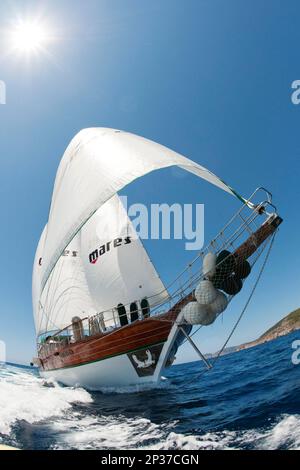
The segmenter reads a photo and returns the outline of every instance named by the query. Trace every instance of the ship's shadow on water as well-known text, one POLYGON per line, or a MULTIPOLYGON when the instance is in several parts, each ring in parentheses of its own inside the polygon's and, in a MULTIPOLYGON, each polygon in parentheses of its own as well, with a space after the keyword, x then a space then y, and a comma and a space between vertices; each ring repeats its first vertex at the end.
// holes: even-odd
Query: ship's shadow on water
POLYGON ((186 396, 184 390, 179 398, 178 390, 170 382, 164 386, 138 392, 125 393, 108 395, 107 391, 100 396, 99 393, 92 394, 94 401, 95 412, 97 413, 101 410, 102 415, 113 416, 117 416, 121 415, 130 419, 139 416, 148 419, 157 424, 166 423, 171 419, 182 422, 188 418, 189 410, 193 410, 193 415, 201 416, 205 416, 211 412, 207 409, 207 401, 199 396, 199 392, 196 394, 191 393, 186 396), (119 403, 116 407, 116 399, 119 403))
POLYGON ((0 374, 0 389, 6 396, 8 411, 0 416, 0 435, 3 442, 24 448, 43 449, 121 449, 138 448, 171 449, 212 449, 229 448, 252 449, 256 448, 279 449, 289 449, 300 448, 300 365, 294 365, 291 361, 293 340, 300 338, 300 331, 254 348, 225 356, 220 358, 213 370, 203 374, 203 365, 199 362, 174 366, 165 373, 166 378, 158 387, 144 388, 107 389, 100 392, 88 392, 82 389, 74 389, 44 382, 26 369, 10 368, 0 374))

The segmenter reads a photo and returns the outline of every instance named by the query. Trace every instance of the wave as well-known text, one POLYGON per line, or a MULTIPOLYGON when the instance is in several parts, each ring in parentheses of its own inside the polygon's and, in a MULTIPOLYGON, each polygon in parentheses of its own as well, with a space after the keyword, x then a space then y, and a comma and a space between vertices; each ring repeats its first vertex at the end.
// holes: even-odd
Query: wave
POLYGON ((0 434, 5 435, 9 435, 13 425, 22 420, 31 423, 35 423, 50 417, 63 415, 65 411, 71 408, 73 404, 77 402, 84 403, 92 403, 92 396, 86 391, 82 389, 63 388, 53 382, 51 387, 47 386, 44 380, 28 372, 22 372, 19 368, 10 367, 1 369, 0 388, 0 434))
POLYGON ((188 436, 172 433, 167 438, 164 442, 160 443, 151 449, 160 450, 180 449, 189 450, 202 450, 207 449, 212 450, 241 449, 274 450, 281 449, 300 450, 300 415, 285 415, 279 418, 278 422, 269 428, 260 430, 254 429, 239 431, 225 431, 213 433, 209 433, 199 436, 192 435, 188 436))
POLYGON ((57 441, 52 449, 74 449, 85 450, 92 449, 96 450, 119 449, 166 450, 200 450, 259 449, 273 450, 282 449, 300 450, 300 416, 292 415, 282 416, 277 423, 267 429, 258 430, 254 429, 240 431, 230 431, 210 432, 199 435, 194 434, 188 435, 177 433, 171 430, 177 423, 171 422, 166 424, 158 425, 145 418, 133 419, 127 419, 122 416, 113 419, 108 417, 96 418, 77 415, 60 422, 53 422, 51 426, 57 433, 57 441))
POLYGON ((107 388, 101 393, 90 393, 81 388, 62 387, 56 383, 39 378, 31 369, 7 366, 0 369, 0 442, 22 448, 45 449, 132 449, 161 450, 252 449, 300 449, 299 378, 295 374, 296 370, 290 360, 290 338, 285 338, 275 344, 263 346, 267 352, 271 347, 275 355, 284 340, 286 345, 285 357, 271 361, 267 360, 256 375, 254 365, 265 359, 264 354, 245 354, 237 361, 238 355, 222 357, 223 366, 215 369, 211 374, 190 384, 185 384, 182 378, 190 374, 198 375, 198 364, 183 365, 172 368, 165 380, 152 393, 151 388, 137 387, 107 388))

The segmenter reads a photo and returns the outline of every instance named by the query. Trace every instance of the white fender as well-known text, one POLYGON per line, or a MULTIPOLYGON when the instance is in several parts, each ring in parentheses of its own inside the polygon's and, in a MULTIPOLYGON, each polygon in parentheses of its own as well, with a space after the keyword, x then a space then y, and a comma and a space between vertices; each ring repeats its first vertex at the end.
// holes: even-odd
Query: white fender
POLYGON ((201 325, 206 326, 210 325, 214 322, 216 318, 216 314, 212 311, 210 306, 208 306, 208 312, 206 316, 206 317, 203 318, 201 322, 201 325))
POLYGON ((207 280, 202 280, 198 285, 195 290, 195 297, 199 304, 206 305, 211 304, 217 297, 217 290, 213 285, 211 281, 207 280))
POLYGON ((215 253, 209 252, 204 256, 203 263, 203 274, 206 278, 210 279, 215 275, 216 269, 216 263, 217 257, 215 253))
POLYGON ((218 290, 216 290, 217 292, 217 296, 215 300, 209 306, 212 312, 216 315, 220 314, 221 313, 226 309, 228 305, 228 301, 226 295, 222 292, 218 290))
POLYGON ((202 305, 195 301, 192 301, 187 304, 182 310, 184 318, 186 322, 193 325, 197 325, 201 324, 203 325, 210 324, 211 315, 211 311, 208 305, 202 305))

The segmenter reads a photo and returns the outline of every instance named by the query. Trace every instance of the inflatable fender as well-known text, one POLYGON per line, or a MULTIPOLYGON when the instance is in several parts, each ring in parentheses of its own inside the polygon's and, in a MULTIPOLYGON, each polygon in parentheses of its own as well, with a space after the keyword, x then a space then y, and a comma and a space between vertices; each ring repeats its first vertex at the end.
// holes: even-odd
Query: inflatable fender
POLYGON ((205 318, 202 319, 201 324, 201 325, 206 326, 208 326, 212 324, 216 319, 216 315, 212 310, 210 305, 208 308, 208 313, 205 318))
POLYGON ((203 324, 203 320, 204 322, 206 318, 209 315, 210 311, 208 306, 199 304, 197 301, 193 301, 185 305, 182 310, 183 316, 186 322, 192 325, 196 325, 203 324))
POLYGON ((248 277, 251 272, 251 268, 250 263, 246 260, 242 260, 244 261, 237 261, 237 263, 234 271, 235 273, 235 277, 240 279, 244 279, 248 277))
POLYGON ((210 252, 206 254, 203 259, 203 276, 208 279, 212 279, 216 272, 216 264, 217 258, 216 254, 210 252))
POLYGON ((230 252, 226 250, 222 250, 218 255, 216 261, 217 265, 215 274, 212 279, 213 285, 218 289, 223 289, 222 285, 227 278, 232 275, 235 270, 236 266, 236 261, 234 256, 230 252))
POLYGON ((242 280, 234 276, 232 276, 224 280, 221 289, 229 295, 235 295, 241 291, 243 285, 242 280))
POLYGON ((195 290, 195 297, 198 303, 202 305, 207 305, 212 303, 217 297, 217 291, 212 282, 208 280, 202 280, 198 285, 195 290))
POLYGON ((228 304, 228 300, 226 296, 223 292, 219 291, 217 291, 217 296, 215 300, 210 304, 210 308, 212 312, 216 315, 217 315, 221 313, 227 308, 228 304))
POLYGON ((216 315, 211 309, 210 305, 202 305, 197 302, 193 301, 186 305, 183 309, 183 315, 186 322, 192 325, 200 325, 207 326, 213 323, 216 319, 216 315))

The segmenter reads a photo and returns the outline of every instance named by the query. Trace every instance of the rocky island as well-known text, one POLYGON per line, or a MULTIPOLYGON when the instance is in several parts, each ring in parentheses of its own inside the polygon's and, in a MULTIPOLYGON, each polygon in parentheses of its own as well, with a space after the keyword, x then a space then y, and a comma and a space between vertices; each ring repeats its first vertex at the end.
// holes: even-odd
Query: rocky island
POLYGON ((258 339, 251 342, 245 343, 236 347, 236 350, 240 350, 247 349, 254 346, 273 340, 277 338, 288 334, 296 330, 300 329, 300 307, 286 316, 269 329, 262 335, 258 339))

